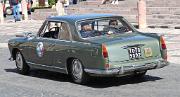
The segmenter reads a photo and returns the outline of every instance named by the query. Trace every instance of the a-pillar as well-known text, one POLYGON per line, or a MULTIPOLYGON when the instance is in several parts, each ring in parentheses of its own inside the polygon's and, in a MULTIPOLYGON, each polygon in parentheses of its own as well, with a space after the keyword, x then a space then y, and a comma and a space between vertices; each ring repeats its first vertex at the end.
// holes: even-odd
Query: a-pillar
POLYGON ((144 0, 139 0, 138 3, 138 21, 139 29, 142 29, 147 27, 146 13, 146 1, 144 0))
POLYGON ((24 20, 28 20, 28 13, 27 8, 27 4, 26 0, 22 0, 21 2, 22 12, 22 19, 24 20))
POLYGON ((4 19, 3 8, 3 4, 4 3, 0 2, 0 22, 1 24, 4 23, 4 19))
POLYGON ((64 7, 64 2, 62 0, 58 0, 58 2, 56 4, 56 9, 58 16, 66 15, 64 7))

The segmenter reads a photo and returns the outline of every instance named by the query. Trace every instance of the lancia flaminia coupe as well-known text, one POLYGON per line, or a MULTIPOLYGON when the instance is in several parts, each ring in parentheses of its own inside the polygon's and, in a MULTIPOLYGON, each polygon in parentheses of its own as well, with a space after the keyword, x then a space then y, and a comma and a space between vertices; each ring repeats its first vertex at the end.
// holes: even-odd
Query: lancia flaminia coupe
POLYGON ((167 51, 165 42, 162 36, 154 33, 143 33, 138 31, 121 16, 119 16, 108 14, 86 14, 84 15, 78 15, 56 16, 47 18, 39 30, 36 35, 31 34, 27 33, 21 36, 17 36, 16 38, 9 40, 8 44, 11 56, 10 60, 15 60, 16 66, 19 73, 24 74, 28 74, 30 68, 35 68, 58 72, 67 74, 71 75, 72 79, 75 83, 81 84, 87 82, 90 76, 105 76, 103 77, 112 76, 117 77, 130 75, 138 77, 143 77, 148 70, 154 69, 161 68, 168 65, 167 56, 167 51))

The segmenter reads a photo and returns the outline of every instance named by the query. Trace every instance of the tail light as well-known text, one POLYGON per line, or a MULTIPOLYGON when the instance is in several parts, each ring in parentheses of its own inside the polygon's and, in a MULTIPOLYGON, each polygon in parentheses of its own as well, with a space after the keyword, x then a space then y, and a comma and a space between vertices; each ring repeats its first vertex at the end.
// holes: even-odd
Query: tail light
POLYGON ((102 47, 102 54, 105 60, 105 67, 104 65, 105 69, 109 69, 110 68, 108 56, 108 52, 106 47, 107 46, 103 44, 102 47))
POLYGON ((165 60, 167 60, 167 50, 164 38, 163 37, 162 35, 160 38, 160 42, 162 50, 162 58, 165 60))
POLYGON ((102 48, 102 53, 104 58, 108 58, 108 53, 105 45, 103 43, 102 48))
POLYGON ((165 41, 162 35, 160 38, 160 40, 162 49, 166 49, 166 46, 165 41))

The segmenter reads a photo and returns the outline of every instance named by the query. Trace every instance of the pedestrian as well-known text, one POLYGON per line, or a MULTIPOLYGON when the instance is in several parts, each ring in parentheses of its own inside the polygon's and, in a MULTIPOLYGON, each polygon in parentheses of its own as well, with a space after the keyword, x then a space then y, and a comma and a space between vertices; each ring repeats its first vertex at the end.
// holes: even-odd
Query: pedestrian
POLYGON ((16 23, 16 21, 20 21, 20 10, 19 12, 20 8, 19 10, 20 6, 19 2, 20 4, 19 0, 9 0, 10 4, 11 6, 12 4, 13 10, 13 14, 15 21, 16 23))
POLYGON ((102 0, 101 4, 107 4, 105 3, 109 2, 114 5, 118 4, 120 2, 117 0, 102 0))
POLYGON ((33 0, 28 0, 27 9, 28 9, 28 13, 30 16, 30 20, 31 18, 31 14, 32 10, 33 0))
POLYGON ((120 4, 119 3, 119 1, 118 0, 114 0, 110 3, 114 5, 120 4))
POLYGON ((107 4, 105 3, 111 0, 102 0, 101 4, 107 4))
POLYGON ((2 3, 3 12, 3 16, 6 17, 6 13, 5 6, 5 0, 0 0, 1 5, 2 3))
POLYGON ((69 6, 70 2, 69 0, 64 0, 64 7, 65 7, 69 6))
POLYGON ((73 0, 73 2, 72 0, 73 4, 77 4, 77 0, 73 0))

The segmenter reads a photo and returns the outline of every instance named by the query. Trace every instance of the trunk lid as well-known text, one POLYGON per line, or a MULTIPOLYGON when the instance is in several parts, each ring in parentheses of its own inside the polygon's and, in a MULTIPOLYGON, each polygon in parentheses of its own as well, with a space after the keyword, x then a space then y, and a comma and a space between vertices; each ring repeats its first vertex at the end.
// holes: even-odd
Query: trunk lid
POLYGON ((118 63, 118 64, 122 62, 130 62, 147 60, 159 58, 161 57, 160 49, 159 40, 155 38, 136 33, 132 33, 128 34, 124 34, 120 36, 116 36, 102 37, 96 38, 89 40, 96 43, 105 44, 107 49, 108 55, 109 60, 110 64, 113 63, 118 63))

